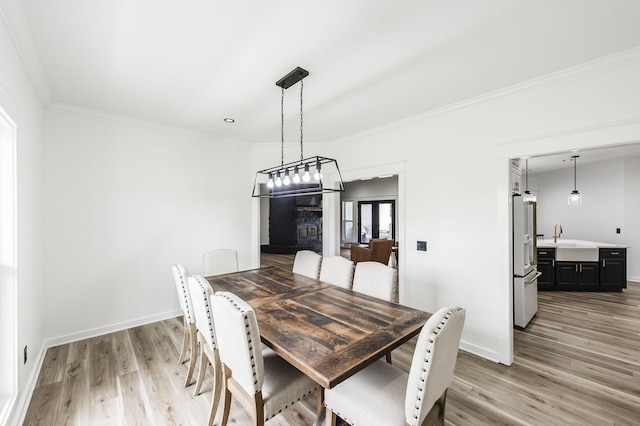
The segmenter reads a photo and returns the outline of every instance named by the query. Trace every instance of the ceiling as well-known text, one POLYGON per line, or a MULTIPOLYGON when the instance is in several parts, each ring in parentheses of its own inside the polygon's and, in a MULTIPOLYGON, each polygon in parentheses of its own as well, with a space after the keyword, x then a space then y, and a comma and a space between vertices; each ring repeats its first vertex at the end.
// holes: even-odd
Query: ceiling
MULTIPOLYGON (((578 155, 576 166, 583 166, 591 165, 602 162, 625 158, 636 157, 640 156, 640 140, 639 142, 616 146, 610 146, 603 148, 566 152, 528 158, 528 169, 530 174, 538 174, 573 168, 572 156, 578 155)), ((526 167, 523 161, 521 164, 522 171, 526 167)))
MULTIPOLYGON (((32 44, 20 48, 34 50, 37 60, 28 65, 40 67, 48 104, 85 108, 251 142, 280 142, 280 89, 274 82, 299 65, 311 73, 304 81, 304 141, 319 142, 335 140, 622 51, 640 46, 640 3, 636 0, 547 0, 525 1, 503 0, 426 0, 416 1, 360 0, 274 0, 268 1, 168 0, 15 0, 22 7, 32 44), (236 119, 233 124, 224 123, 225 116, 236 119)), ((299 140, 299 84, 285 91, 285 140, 299 140)))

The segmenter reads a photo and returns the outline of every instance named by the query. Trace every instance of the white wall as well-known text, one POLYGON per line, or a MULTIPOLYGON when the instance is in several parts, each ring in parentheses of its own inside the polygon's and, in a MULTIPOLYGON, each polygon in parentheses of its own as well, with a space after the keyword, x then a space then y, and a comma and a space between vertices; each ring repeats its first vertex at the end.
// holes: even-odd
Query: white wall
POLYGON ((240 268, 251 268, 250 230, 251 198, 251 173, 246 157, 249 151, 244 143, 74 111, 54 110, 46 114, 45 209, 45 259, 46 285, 42 296, 46 299, 47 336, 55 340, 66 341, 177 313, 179 308, 171 272, 171 264, 183 263, 191 273, 202 273, 202 252, 216 248, 231 248, 239 250, 240 268))
POLYGON ((623 235, 615 233, 616 228, 624 228, 624 203, 625 199, 624 170, 624 160, 615 160, 584 166, 577 165, 577 188, 583 196, 583 204, 579 206, 568 206, 567 197, 574 187, 573 168, 564 170, 541 174, 529 173, 529 189, 534 191, 538 197, 537 211, 538 217, 538 233, 544 234, 546 238, 552 238, 555 223, 562 223, 563 231, 562 238, 566 238, 606 242, 620 244, 624 242, 623 235))
MULTIPOLYGON (((36 372, 38 355, 45 338, 43 327, 45 320, 43 313, 43 298, 42 203, 43 112, 40 100, 20 59, 21 53, 16 50, 13 42, 14 36, 5 24, 5 20, 0 20, 0 106, 17 126, 16 163, 16 224, 17 270, 12 272, 17 278, 17 325, 15 345, 2 346, 1 351, 17 351, 15 359, 17 371, 17 402, 12 411, 8 413, 6 420, 9 425, 16 420, 16 412, 28 396, 27 384, 36 372), (24 345, 28 345, 30 357, 27 363, 23 364, 21 355, 24 345)), ((0 6, 0 18, 4 12, 0 6)), ((3 376, 2 381, 10 378, 3 376)))
POLYGON ((638 170, 640 163, 640 157, 606 161, 581 167, 578 161, 577 176, 577 187, 583 196, 583 206, 568 206, 567 197, 573 188, 573 169, 539 174, 529 174, 530 186, 538 195, 538 233, 544 233, 546 238, 552 238, 554 223, 560 223, 563 228, 562 238, 630 245, 628 252, 628 275, 630 279, 638 279, 640 275, 640 250, 633 250, 640 247, 640 236, 637 232, 637 209, 640 204, 640 193, 637 189, 640 183, 638 170), (616 235, 616 228, 621 228, 621 233, 616 235))
POLYGON ((624 160, 624 226, 622 233, 624 240, 630 247, 627 251, 627 270, 628 278, 634 281, 640 281, 640 220, 638 219, 640 212, 640 157, 633 157, 624 160))
MULTIPOLYGON (((405 294, 400 297, 408 304, 432 312, 444 305, 458 305, 467 309, 467 318, 462 338, 462 348, 509 365, 512 360, 512 296, 510 246, 510 158, 622 143, 640 139, 640 80, 640 50, 635 51, 589 64, 438 111, 305 151, 338 159, 343 175, 367 168, 383 167, 390 163, 405 163, 405 186, 400 198, 405 200, 405 235, 399 236, 401 252, 406 254, 405 294), (427 240, 428 252, 416 252, 416 240, 427 240)), ((260 146, 260 156, 265 157, 264 148, 260 146)))

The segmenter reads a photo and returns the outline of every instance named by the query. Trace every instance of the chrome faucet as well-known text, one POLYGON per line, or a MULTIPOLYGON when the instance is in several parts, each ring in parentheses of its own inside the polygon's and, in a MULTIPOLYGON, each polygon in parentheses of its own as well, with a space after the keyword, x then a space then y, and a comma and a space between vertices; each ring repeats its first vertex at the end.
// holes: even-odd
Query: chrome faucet
POLYGON ((562 229, 562 225, 558 223, 554 225, 554 232, 553 239, 554 243, 557 243, 557 239, 560 238, 561 235, 563 231, 562 229), (558 233, 558 229, 559 227, 559 231, 558 233))

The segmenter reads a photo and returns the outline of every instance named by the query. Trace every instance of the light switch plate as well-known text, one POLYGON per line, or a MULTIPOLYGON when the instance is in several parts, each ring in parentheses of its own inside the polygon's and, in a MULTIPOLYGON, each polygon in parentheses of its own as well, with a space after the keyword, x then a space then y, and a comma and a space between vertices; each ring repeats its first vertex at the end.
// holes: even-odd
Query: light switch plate
POLYGON ((426 241, 417 241, 417 250, 420 251, 427 251, 427 245, 426 241))

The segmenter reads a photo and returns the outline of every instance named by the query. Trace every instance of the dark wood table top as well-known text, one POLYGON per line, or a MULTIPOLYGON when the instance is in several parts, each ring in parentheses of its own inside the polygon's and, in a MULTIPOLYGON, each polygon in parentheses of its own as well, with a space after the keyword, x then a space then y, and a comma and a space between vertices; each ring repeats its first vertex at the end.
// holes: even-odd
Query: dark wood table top
POLYGON ((325 388, 331 388, 416 335, 432 314, 378 299, 333 285, 299 275, 284 269, 270 267, 207 278, 214 291, 229 291, 242 298, 255 309, 262 341, 294 366, 325 388))

